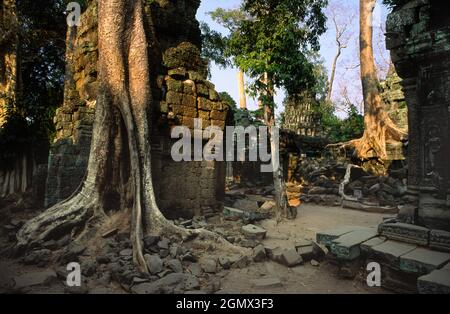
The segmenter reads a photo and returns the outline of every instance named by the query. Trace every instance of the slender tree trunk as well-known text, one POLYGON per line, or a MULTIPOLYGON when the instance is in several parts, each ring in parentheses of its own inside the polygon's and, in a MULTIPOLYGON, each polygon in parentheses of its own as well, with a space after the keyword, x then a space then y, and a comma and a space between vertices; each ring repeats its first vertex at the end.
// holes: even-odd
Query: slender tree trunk
POLYGON ((246 98, 245 89, 245 85, 244 72, 241 70, 239 70, 237 75, 238 85, 239 98, 240 108, 243 109, 247 109, 246 98))
POLYGON ((331 100, 333 88, 335 77, 338 59, 340 58, 342 51, 342 47, 338 41, 338 47, 337 52, 334 58, 331 74, 329 82, 328 87, 327 99, 326 99, 328 103, 332 101, 331 100))
POLYGON ((292 219, 296 218, 297 213, 295 208, 291 208, 289 205, 287 196, 286 187, 283 170, 283 163, 280 154, 276 154, 276 150, 279 150, 279 145, 277 145, 277 140, 278 133, 274 132, 275 123, 274 102, 274 88, 271 80, 267 73, 264 76, 264 81, 266 88, 265 95, 261 98, 265 99, 266 103, 264 107, 264 120, 269 129, 270 138, 271 154, 272 165, 277 167, 273 172, 273 177, 275 193, 277 213, 278 219, 282 217, 292 219))

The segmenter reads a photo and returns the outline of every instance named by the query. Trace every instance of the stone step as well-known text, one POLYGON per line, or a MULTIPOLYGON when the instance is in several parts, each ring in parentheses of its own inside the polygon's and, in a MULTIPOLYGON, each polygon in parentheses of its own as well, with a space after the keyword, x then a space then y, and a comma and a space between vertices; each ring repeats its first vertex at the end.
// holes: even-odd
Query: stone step
POLYGON ((390 239, 419 245, 427 246, 429 243, 430 230, 426 228, 410 224, 400 223, 392 223, 388 222, 380 224, 378 230, 381 236, 385 236, 390 239))
POLYGON ((342 226, 344 227, 340 227, 324 231, 317 233, 316 237, 316 241, 319 243, 328 247, 331 246, 333 240, 334 240, 345 234, 352 232, 352 231, 364 229, 364 228, 356 226, 342 226))
POLYGON ((429 274, 421 277, 419 277, 417 284, 418 289, 419 293, 424 294, 450 294, 450 270, 444 269, 439 270, 435 270, 429 274))
POLYGON ((450 252, 450 232, 439 230, 432 230, 430 233, 430 247, 434 249, 450 252))
POLYGON ((370 250, 369 254, 373 256, 378 262, 384 263, 393 267, 399 268, 399 262, 400 264, 399 258, 404 255, 412 251, 418 247, 416 245, 389 240, 381 244, 375 246, 370 250))
POLYGON ((372 247, 384 243, 387 239, 384 237, 375 237, 361 244, 360 246, 362 253, 367 254, 368 254, 372 247))
POLYGON ((359 257, 361 253, 360 244, 375 237, 379 234, 375 228, 368 228, 366 229, 356 230, 345 234, 336 239, 332 241, 331 248, 331 252, 341 259, 352 260, 359 257))
POLYGON ((441 252, 434 251, 424 248, 420 247, 400 257, 400 269, 406 272, 417 273, 423 275, 427 274, 431 272, 444 266, 450 259, 450 254, 441 252))

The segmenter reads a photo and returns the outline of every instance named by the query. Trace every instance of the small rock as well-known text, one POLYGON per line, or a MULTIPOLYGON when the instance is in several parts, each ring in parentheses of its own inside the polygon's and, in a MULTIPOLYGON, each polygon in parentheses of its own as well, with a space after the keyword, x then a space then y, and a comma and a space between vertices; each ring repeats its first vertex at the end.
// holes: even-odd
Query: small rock
POLYGON ((316 267, 320 265, 321 264, 317 261, 313 259, 310 261, 311 265, 316 267))
POLYGON ((78 261, 78 257, 86 250, 86 247, 76 242, 71 242, 67 247, 64 254, 62 255, 61 260, 64 263, 74 262, 78 261))
POLYGON ((247 248, 254 248, 259 245, 259 242, 255 240, 249 239, 244 239, 240 242, 240 246, 247 248))
POLYGON ((183 272, 183 267, 181 263, 178 259, 172 259, 167 262, 167 267, 168 267, 176 273, 179 272, 183 272))
POLYGON ((152 255, 146 254, 144 257, 146 261, 149 271, 151 274, 155 274, 160 273, 163 269, 163 263, 160 257, 156 255, 152 255))
POLYGON ((88 277, 91 277, 96 272, 97 266, 95 262, 91 260, 86 260, 82 262, 80 266, 81 268, 82 274, 88 277))
POLYGON ((266 258, 266 251, 263 245, 257 245, 253 250, 253 260, 256 262, 261 262, 265 260, 266 258))
POLYGON ((109 256, 110 255, 101 255, 96 257, 96 260, 98 264, 108 264, 111 260, 109 256))
POLYGON ((157 244, 160 249, 169 250, 169 239, 165 238, 161 239, 157 244))
POLYGON ((143 240, 145 248, 149 249, 151 246, 155 245, 159 242, 160 238, 159 236, 153 235, 149 235, 145 237, 144 238, 143 240))
POLYGON ((242 269, 246 267, 250 264, 250 258, 249 260, 248 256, 244 255, 241 256, 237 255, 237 258, 232 259, 230 258, 232 268, 237 268, 242 269))
POLYGON ((169 250, 163 249, 162 248, 159 252, 160 257, 163 258, 167 258, 165 257, 169 256, 169 250))
POLYGON ((247 238, 252 239, 262 240, 266 237, 267 231, 264 229, 255 225, 250 224, 242 227, 242 230, 244 234, 247 238))
POLYGON ((217 273, 218 269, 217 268, 217 262, 215 259, 209 258, 205 258, 207 259, 203 259, 200 264, 205 273, 217 273))
POLYGON ((231 265, 229 258, 225 256, 220 256, 218 260, 220 265, 225 269, 229 269, 231 265))
POLYGON ((119 255, 123 257, 131 256, 133 252, 132 249, 125 249, 121 251, 120 251, 119 255))
POLYGON ((201 267, 198 263, 192 263, 188 268, 191 274, 197 277, 200 277, 202 275, 203 271, 201 267))
POLYGON ((195 276, 188 276, 185 282, 185 287, 183 287, 187 290, 193 290, 200 289, 200 284, 198 280, 195 276))

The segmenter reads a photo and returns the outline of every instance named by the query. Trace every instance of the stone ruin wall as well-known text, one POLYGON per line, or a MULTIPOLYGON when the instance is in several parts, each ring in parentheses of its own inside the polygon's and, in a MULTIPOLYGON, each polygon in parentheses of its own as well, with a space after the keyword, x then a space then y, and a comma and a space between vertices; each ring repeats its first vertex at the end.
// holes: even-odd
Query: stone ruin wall
POLYGON ((292 98, 288 99, 285 110, 284 121, 282 128, 298 135, 314 137, 322 135, 321 118, 320 113, 316 112, 315 107, 319 106, 313 96, 304 95, 300 95, 298 100, 292 98))
POLYGON ((450 20, 446 1, 426 0, 414 0, 409 2, 401 8, 397 8, 389 15, 387 23, 387 47, 391 52, 391 56, 398 74, 403 79, 402 83, 408 107, 409 135, 408 157, 409 161, 408 174, 408 187, 409 199, 412 205, 418 208, 412 217, 415 222, 429 227, 450 231, 450 166, 449 162, 450 150, 450 20))
MULTIPOLYGON (((195 16, 200 1, 177 0, 165 1, 161 0, 145 5, 147 21, 151 28, 149 42, 155 56, 151 65, 154 74, 152 90, 153 97, 152 150, 153 175, 158 204, 168 217, 200 215, 207 208, 215 209, 220 205, 219 201, 223 198, 225 179, 225 169, 223 163, 208 161, 174 162, 170 154, 172 145, 175 141, 170 138, 171 127, 183 125, 193 129, 195 117, 203 119, 202 128, 212 125, 224 128, 229 107, 221 102, 213 84, 206 80, 206 66, 199 56, 200 33, 195 16)), ((46 206, 51 205, 67 197, 79 186, 85 174, 89 153, 97 90, 97 74, 96 67, 98 55, 97 47, 96 2, 91 2, 87 10, 83 13, 80 26, 72 37, 68 33, 68 72, 64 104, 58 109, 55 119, 57 134, 49 162, 49 175, 47 181, 46 206), (72 52, 70 44, 71 40, 73 44, 72 52)))

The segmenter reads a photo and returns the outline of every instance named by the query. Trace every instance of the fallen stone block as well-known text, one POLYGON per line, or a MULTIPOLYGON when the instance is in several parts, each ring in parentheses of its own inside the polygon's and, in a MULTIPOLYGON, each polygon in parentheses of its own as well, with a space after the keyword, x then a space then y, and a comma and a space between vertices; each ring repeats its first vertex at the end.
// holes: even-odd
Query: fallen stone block
POLYGON ((253 250, 253 260, 256 262, 261 262, 265 260, 266 258, 266 251, 263 245, 257 245, 253 250))
POLYGON ((450 270, 435 270, 429 274, 418 278, 417 285, 418 292, 422 294, 450 294, 450 270))
POLYGON ((431 272, 444 266, 450 259, 450 254, 441 252, 434 251, 424 248, 418 248, 400 257, 400 269, 406 272, 417 273, 423 275, 427 274, 431 272))
POLYGON ((250 224, 242 227, 242 230, 244 234, 247 238, 252 239, 262 240, 266 237, 267 231, 264 229, 260 227, 255 225, 250 224))
POLYGON ((274 252, 276 253, 279 249, 280 251, 280 247, 276 245, 265 244, 264 246, 266 253, 267 257, 273 260, 274 252))
POLYGON ((243 218, 244 216, 244 211, 243 211, 239 209, 228 207, 224 207, 223 214, 225 219, 228 220, 238 220, 243 218))
POLYGON ((309 261, 315 257, 315 253, 314 246, 312 245, 308 246, 305 246, 297 248, 297 252, 301 257, 303 261, 309 261))
POLYGON ((372 254, 376 261, 390 265, 394 267, 399 267, 399 260, 400 256, 404 255, 412 251, 418 247, 416 245, 389 240, 381 244, 372 247, 370 254, 372 254))
POLYGON ((240 209, 246 211, 257 211, 259 208, 258 203, 255 201, 254 201, 247 199, 238 199, 233 205, 234 208, 240 209))
POLYGON ((258 288, 272 288, 281 287, 283 286, 281 281, 277 278, 263 278, 261 279, 257 279, 252 281, 252 283, 253 287, 258 288))
POLYGON ((379 213, 397 213, 397 208, 390 206, 373 205, 369 205, 362 203, 361 202, 347 199, 342 200, 342 206, 343 208, 359 210, 368 212, 379 213))
POLYGON ((434 249, 450 252, 450 232, 445 231, 441 230, 431 230, 430 235, 430 247, 434 249))
POLYGON ((284 250, 281 256, 281 263, 288 267, 293 267, 298 265, 302 263, 303 262, 302 258, 297 252, 295 249, 284 250))
POLYGON ((332 241, 331 248, 331 252, 336 255, 338 259, 352 260, 359 257, 361 253, 360 244, 377 236, 377 232, 376 229, 367 228, 369 229, 365 229, 357 230, 347 233, 332 241))
POLYGON ((393 223, 387 222, 379 225, 378 232, 379 230, 380 235, 387 237, 388 239, 426 246, 429 244, 430 229, 414 225, 402 223, 393 223))
POLYGON ((355 230, 361 229, 361 227, 349 226, 343 226, 345 227, 340 227, 333 229, 328 230, 319 232, 316 236, 316 241, 319 243, 324 245, 328 247, 332 244, 332 241, 341 236, 347 233, 351 232, 355 230))

